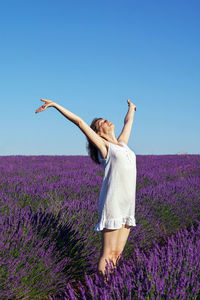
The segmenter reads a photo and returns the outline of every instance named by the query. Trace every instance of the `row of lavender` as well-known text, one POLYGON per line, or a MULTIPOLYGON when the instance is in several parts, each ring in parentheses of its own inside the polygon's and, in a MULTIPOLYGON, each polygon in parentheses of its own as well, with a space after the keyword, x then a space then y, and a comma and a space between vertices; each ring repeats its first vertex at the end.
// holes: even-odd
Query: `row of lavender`
POLYGON ((200 155, 167 156, 137 156, 136 227, 131 228, 131 233, 118 269, 113 273, 109 284, 105 285, 95 273, 101 247, 101 235, 93 231, 98 219, 98 198, 102 180, 103 172, 100 166, 94 164, 89 157, 77 156, 18 156, 0 157, 0 275, 0 298, 5 299, 12 297, 18 299, 41 299, 49 294, 51 299, 56 299, 56 295, 62 294, 63 299, 113 299, 145 299, 163 296, 176 299, 195 299, 199 291, 200 268, 199 264, 200 202, 199 176, 200 172, 200 155))

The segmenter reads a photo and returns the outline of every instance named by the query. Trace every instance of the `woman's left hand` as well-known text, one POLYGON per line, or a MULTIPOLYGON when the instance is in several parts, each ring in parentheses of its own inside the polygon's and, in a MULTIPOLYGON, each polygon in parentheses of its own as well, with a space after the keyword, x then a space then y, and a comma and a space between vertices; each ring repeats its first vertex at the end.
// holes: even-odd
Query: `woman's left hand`
POLYGON ((127 100, 129 107, 133 107, 136 112, 136 106, 131 102, 129 98, 127 100))

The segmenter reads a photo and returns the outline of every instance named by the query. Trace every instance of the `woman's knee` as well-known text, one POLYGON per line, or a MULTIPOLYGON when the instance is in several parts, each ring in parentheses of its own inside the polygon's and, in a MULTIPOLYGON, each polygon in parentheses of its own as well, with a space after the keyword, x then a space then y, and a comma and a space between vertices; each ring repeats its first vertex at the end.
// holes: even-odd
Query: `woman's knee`
POLYGON ((115 259, 115 260, 119 257, 121 253, 121 249, 120 249, 114 248, 116 249, 103 249, 105 250, 101 252, 101 256, 103 257, 107 257, 111 259, 115 259))

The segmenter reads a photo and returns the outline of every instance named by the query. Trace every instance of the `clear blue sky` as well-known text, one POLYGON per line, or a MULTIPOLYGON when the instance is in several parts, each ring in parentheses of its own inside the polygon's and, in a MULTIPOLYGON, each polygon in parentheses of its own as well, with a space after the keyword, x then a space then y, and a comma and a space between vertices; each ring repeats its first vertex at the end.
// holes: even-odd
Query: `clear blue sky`
POLYGON ((35 114, 35 110, 42 105, 41 98, 51 99, 78 115, 89 124, 94 117, 103 117, 115 124, 116 138, 121 131, 128 108, 127 101, 128 96, 137 108, 128 146, 137 154, 177 154, 180 150, 192 154, 200 154, 200 33, 200 0, 187 0, 143 0, 89 0, 79 1, 25 0, 11 1, 7 0, 0 3, 0 34, 1 38, 0 57, 0 97, 1 109, 0 126, 1 130, 0 155, 87 155, 85 137, 81 131, 54 108, 35 114))

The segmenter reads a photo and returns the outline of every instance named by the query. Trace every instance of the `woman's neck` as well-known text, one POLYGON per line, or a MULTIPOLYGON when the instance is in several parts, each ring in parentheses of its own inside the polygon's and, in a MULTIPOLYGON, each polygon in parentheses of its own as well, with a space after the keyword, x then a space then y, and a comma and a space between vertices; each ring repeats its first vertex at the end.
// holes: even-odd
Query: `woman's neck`
POLYGON ((105 140, 109 142, 114 144, 118 144, 118 140, 116 138, 112 138, 107 136, 108 137, 104 137, 105 140))

